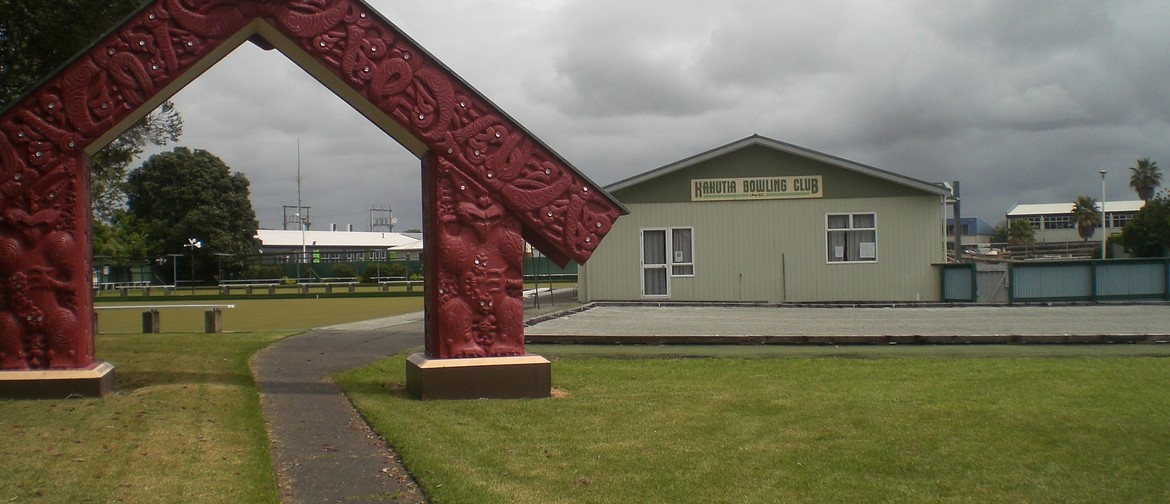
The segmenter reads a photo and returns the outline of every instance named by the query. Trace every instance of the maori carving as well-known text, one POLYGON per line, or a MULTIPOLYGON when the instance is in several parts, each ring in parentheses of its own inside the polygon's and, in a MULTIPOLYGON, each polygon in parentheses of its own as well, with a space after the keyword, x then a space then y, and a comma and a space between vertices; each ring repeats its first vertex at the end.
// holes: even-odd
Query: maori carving
MULTIPOLYGON (((87 256, 80 254, 74 236, 88 226, 87 205, 79 205, 78 199, 85 200, 84 188, 79 194, 74 187, 79 172, 73 159, 67 159, 43 170, 29 169, 6 175, 0 186, 0 196, 5 204, 0 216, 0 225, 4 231, 0 236, 0 338, 0 369, 68 369, 85 367, 93 363, 92 338, 78 343, 74 338, 78 330, 93 323, 87 308, 91 303, 88 289, 76 290, 75 274, 88 269, 87 256)), ((12 156, 0 156, 7 168, 12 156)), ((88 277, 83 272, 82 285, 88 277)))
POLYGON ((553 249, 545 252, 563 264, 569 260, 586 261, 620 213, 620 207, 494 107, 369 8, 358 2, 294 2, 271 9, 272 23, 303 50, 316 56, 325 66, 403 126, 470 180, 475 180, 499 198, 506 209, 518 217, 527 233, 536 234, 553 249))
POLYGON ((89 247, 88 168, 84 149, 135 113, 230 38, 255 29, 255 21, 267 23, 426 145, 450 180, 475 188, 474 199, 452 193, 454 213, 440 213, 445 246, 436 255, 470 253, 476 247, 491 249, 485 256, 491 268, 444 263, 445 273, 474 277, 475 287, 460 279, 458 301, 451 301, 452 323, 475 345, 453 346, 450 356, 506 355, 522 351, 518 296, 513 285, 519 278, 520 235, 558 262, 586 261, 621 212, 621 207, 360 0, 155 0, 0 115, 0 369, 85 367, 93 362, 89 247), (491 310, 479 309, 479 301, 490 297, 491 310))
MULTIPOLYGON (((224 40, 174 24, 162 2, 156 2, 70 63, 63 70, 0 115, 0 370, 39 369, 80 369, 94 364, 89 213, 88 163, 83 149, 128 116, 224 40)), ((235 32, 243 25, 244 18, 237 15, 235 32)))
POLYGON ((439 358, 458 357, 511 356, 523 354, 522 262, 524 250, 519 221, 504 208, 484 187, 455 170, 453 165, 441 158, 430 158, 424 175, 429 196, 426 205, 425 241, 430 251, 425 259, 427 280, 437 287, 433 313, 437 315, 428 329, 429 354, 439 358))

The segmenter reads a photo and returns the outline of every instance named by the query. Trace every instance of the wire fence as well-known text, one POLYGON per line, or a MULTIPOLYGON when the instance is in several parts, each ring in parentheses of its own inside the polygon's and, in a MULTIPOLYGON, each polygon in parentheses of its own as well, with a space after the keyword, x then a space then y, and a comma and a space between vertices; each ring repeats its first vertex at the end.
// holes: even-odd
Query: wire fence
MULTIPOLYGON (((336 260, 312 258, 304 262, 275 260, 257 255, 249 258, 230 257, 222 259, 209 269, 205 264, 193 269, 189 257, 174 257, 152 260, 98 256, 94 258, 93 283, 95 289, 106 290, 129 288, 253 285, 296 285, 310 283, 350 283, 375 285, 390 282, 420 282, 424 280, 422 260, 391 259, 374 261, 360 260, 336 260)), ((571 262, 562 268, 544 256, 525 257, 522 265, 525 283, 541 280, 576 281, 577 265, 571 262)))

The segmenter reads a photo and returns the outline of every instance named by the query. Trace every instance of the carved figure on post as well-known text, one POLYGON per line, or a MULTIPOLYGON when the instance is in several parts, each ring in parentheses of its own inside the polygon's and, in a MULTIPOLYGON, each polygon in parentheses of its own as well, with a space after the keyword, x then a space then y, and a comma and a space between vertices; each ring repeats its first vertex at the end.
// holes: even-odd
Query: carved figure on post
POLYGON ((76 160, 60 154, 55 155, 30 132, 18 131, 15 137, 33 149, 31 168, 20 168, 13 153, 0 154, 5 166, 14 168, 0 185, 0 201, 7 203, 0 211, 0 307, 0 369, 69 369, 89 366, 93 361, 92 344, 76 344, 73 337, 81 324, 90 322, 89 311, 80 309, 89 304, 88 292, 76 290, 75 275, 88 269, 87 254, 81 254, 73 237, 79 226, 78 213, 88 227, 88 210, 76 202, 87 201, 87 195, 76 190, 77 173, 76 160))
POLYGON ((34 368, 73 368, 93 365, 93 338, 87 156, 205 69, 229 52, 226 44, 253 40, 265 48, 277 48, 364 113, 424 162, 424 217, 428 356, 436 358, 523 355, 522 265, 525 239, 558 263, 587 260, 624 208, 360 0, 317 0, 209 2, 155 0, 64 66, 62 70, 0 114, 0 371, 34 368))
POLYGON ((437 205, 433 210, 436 229, 426 240, 434 240, 438 245, 433 249, 436 260, 427 278, 437 278, 438 309, 439 315, 437 356, 454 357, 510 356, 523 354, 522 316, 522 268, 523 246, 519 222, 504 209, 478 184, 462 176, 440 158, 428 176, 434 179, 437 205))

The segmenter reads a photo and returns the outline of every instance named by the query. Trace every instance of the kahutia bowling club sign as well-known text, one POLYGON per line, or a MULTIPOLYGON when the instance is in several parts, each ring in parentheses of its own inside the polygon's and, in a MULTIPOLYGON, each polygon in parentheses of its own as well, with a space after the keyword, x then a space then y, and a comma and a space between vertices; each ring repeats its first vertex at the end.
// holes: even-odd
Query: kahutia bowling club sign
POLYGON ((819 198, 823 196, 823 187, 822 176, 757 177, 726 178, 720 179, 691 179, 691 201, 712 201, 778 199, 819 198))

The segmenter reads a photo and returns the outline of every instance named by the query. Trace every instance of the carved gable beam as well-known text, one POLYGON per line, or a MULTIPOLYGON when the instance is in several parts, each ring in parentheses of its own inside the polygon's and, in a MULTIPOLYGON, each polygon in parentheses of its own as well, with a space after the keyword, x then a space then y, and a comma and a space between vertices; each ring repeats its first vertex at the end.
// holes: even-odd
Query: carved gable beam
MULTIPOLYGON (((481 194, 461 209, 499 212, 507 230, 494 233, 511 244, 521 234, 557 262, 585 261, 625 209, 361 0, 237 1, 155 0, 0 114, 0 369, 85 367, 93 363, 89 196, 87 155, 95 152, 249 38, 275 46, 419 157, 434 156, 428 167, 443 166, 442 180, 472 182, 481 194)), ((481 232, 449 229, 447 236, 464 243, 497 246, 481 232)), ((517 294, 508 281, 506 306, 498 310, 511 310, 517 294)), ((467 213, 455 221, 476 223, 475 212, 467 213)), ((517 321, 508 319, 494 324, 510 329, 517 321)), ((435 210, 423 210, 434 218, 448 218, 435 210)), ((448 270, 471 271, 463 264, 448 270)))
POLYGON ((584 262, 624 209, 605 193, 363 2, 357 0, 273 2, 269 1, 211 2, 160 0, 150 4, 5 113, 0 125, 14 148, 39 157, 26 160, 40 166, 102 146, 247 39, 262 36, 323 82, 322 69, 332 77, 325 83, 418 156, 429 150, 446 159, 469 177, 484 185, 523 223, 525 235, 545 253, 562 263, 570 259, 584 262))

